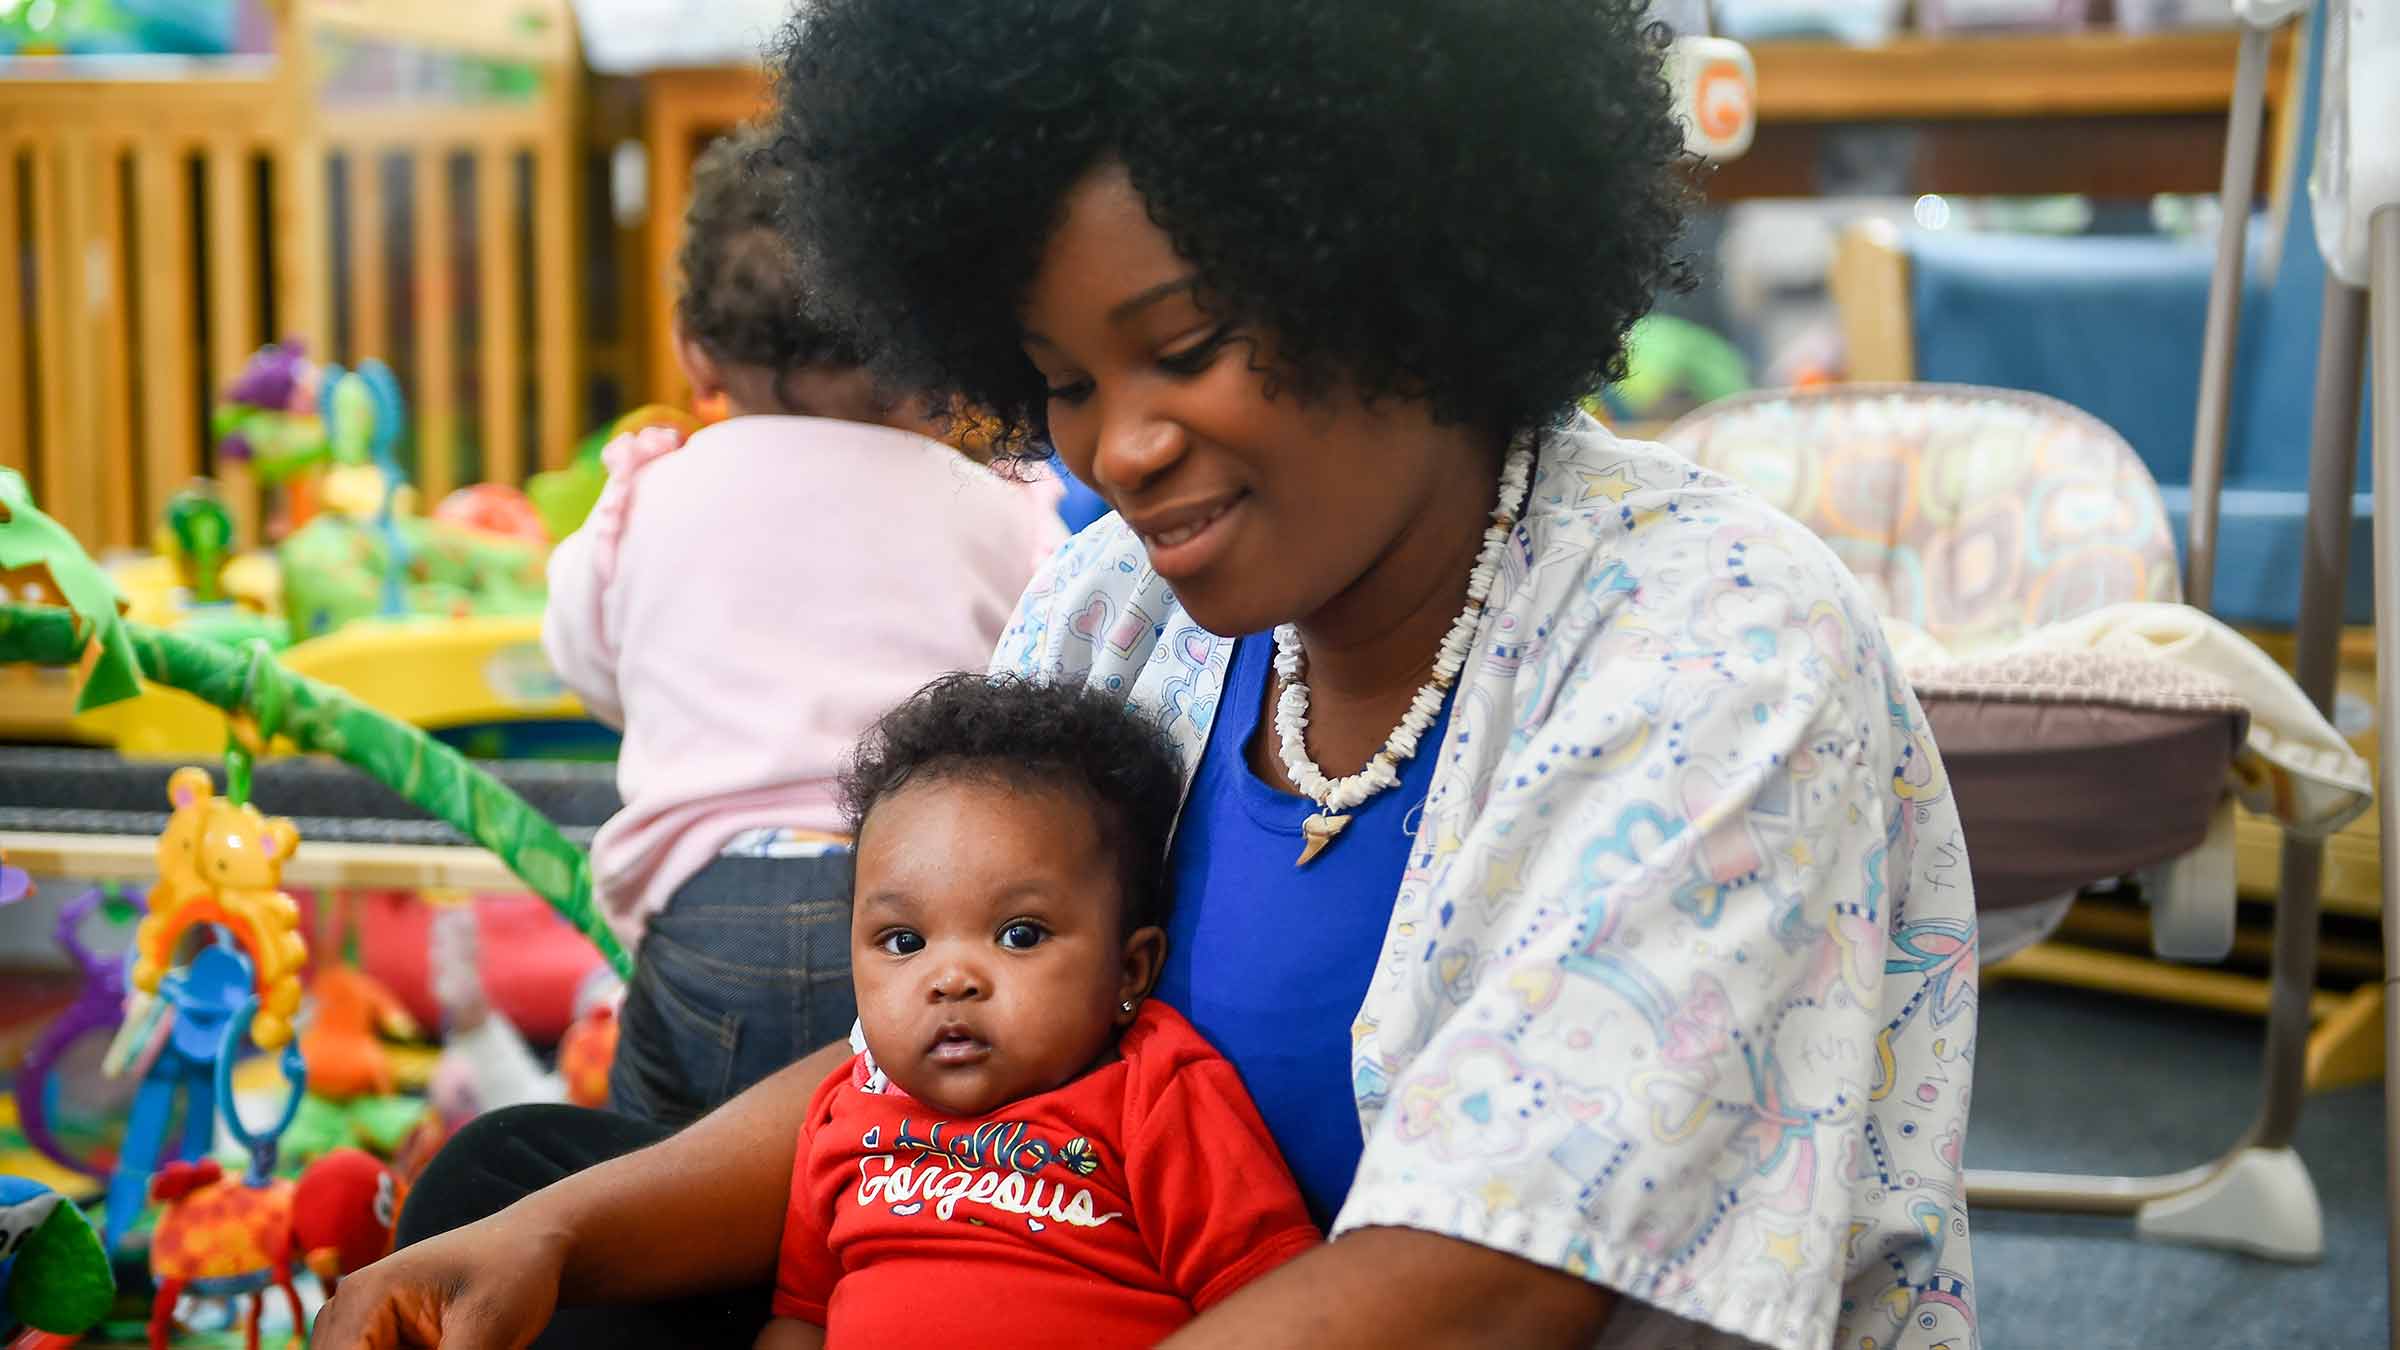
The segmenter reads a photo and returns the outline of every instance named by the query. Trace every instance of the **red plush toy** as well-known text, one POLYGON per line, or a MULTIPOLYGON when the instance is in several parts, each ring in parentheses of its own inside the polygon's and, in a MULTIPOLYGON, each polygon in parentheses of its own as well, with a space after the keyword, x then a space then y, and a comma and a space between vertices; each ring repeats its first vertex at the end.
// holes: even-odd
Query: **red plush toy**
POLYGON ((356 1148, 340 1148, 327 1153, 304 1170, 294 1190, 292 1217, 295 1256, 324 1283, 329 1296, 340 1276, 362 1269, 390 1253, 404 1189, 390 1168, 371 1155, 356 1148))
POLYGON ((150 1262, 158 1290, 149 1331, 152 1350, 166 1350, 176 1303, 188 1288, 224 1296, 254 1295, 245 1330, 249 1350, 258 1350, 260 1305, 269 1286, 282 1289, 299 1326, 303 1311, 291 1278, 296 1261, 318 1274, 330 1292, 338 1277, 364 1267, 390 1251, 402 1193, 385 1165, 359 1149, 336 1149, 310 1165, 296 1182, 277 1180, 258 1187, 225 1175, 215 1160, 171 1163, 154 1177, 150 1194, 166 1207, 152 1237, 150 1262))

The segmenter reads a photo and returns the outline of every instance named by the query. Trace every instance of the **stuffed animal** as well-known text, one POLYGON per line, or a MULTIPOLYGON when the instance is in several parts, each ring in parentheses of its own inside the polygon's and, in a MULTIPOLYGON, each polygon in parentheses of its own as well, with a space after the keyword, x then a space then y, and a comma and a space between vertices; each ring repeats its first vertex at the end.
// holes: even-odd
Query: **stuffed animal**
POLYGON ((304 1169, 293 1191, 292 1225, 295 1257, 322 1281, 329 1296, 343 1275, 362 1269, 390 1253, 407 1187, 395 1170, 361 1149, 345 1148, 332 1151, 304 1169))
POLYGON ((80 1210, 51 1189, 21 1176, 0 1175, 0 1336, 13 1332, 19 1326, 61 1337, 81 1336, 108 1315, 116 1297, 113 1271, 105 1249, 80 1210))
POLYGON ((301 1033, 300 1042, 310 1093, 338 1103, 366 1096, 388 1096, 396 1089, 391 1061, 376 1033, 404 1039, 416 1035, 416 1025, 395 995, 373 978, 348 966, 328 965, 311 980, 310 990, 314 1011, 309 1027, 301 1033))
POLYGON ((340 1149, 311 1164, 296 1181, 270 1180, 258 1185, 227 1175, 214 1160, 172 1163, 155 1177, 151 1196, 165 1207, 152 1236, 150 1262, 157 1289, 149 1330, 151 1350, 166 1350, 178 1300, 188 1291, 226 1297, 252 1296, 245 1332, 248 1350, 258 1350, 261 1309, 269 1286, 283 1290, 296 1326, 305 1332, 305 1314, 292 1280, 294 1264, 304 1263, 330 1284, 389 1252, 401 1196, 389 1169, 357 1149, 340 1149))
POLYGON ((618 1041, 619 1026, 614 1003, 597 1003, 578 1016, 559 1045, 558 1072, 564 1083, 567 1100, 573 1105, 599 1109, 607 1104, 609 1080, 618 1041))

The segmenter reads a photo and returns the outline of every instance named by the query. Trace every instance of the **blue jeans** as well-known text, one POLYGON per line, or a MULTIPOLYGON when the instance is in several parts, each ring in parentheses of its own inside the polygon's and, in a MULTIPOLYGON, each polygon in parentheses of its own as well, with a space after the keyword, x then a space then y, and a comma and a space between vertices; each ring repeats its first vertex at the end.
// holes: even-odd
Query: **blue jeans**
POLYGON ((794 1060, 848 1037, 856 1015, 848 958, 852 853, 838 850, 816 857, 773 858, 718 857, 683 884, 647 930, 620 1016, 620 1036, 610 1080, 610 1105, 617 1113, 671 1128, 681 1127, 794 1060))

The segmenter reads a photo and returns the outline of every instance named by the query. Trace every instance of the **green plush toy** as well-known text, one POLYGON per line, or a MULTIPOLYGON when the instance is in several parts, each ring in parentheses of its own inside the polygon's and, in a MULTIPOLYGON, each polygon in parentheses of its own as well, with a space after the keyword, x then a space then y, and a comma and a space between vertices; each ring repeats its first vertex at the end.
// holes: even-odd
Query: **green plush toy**
POLYGON ((67 530, 35 507, 29 485, 19 472, 0 467, 0 583, 14 582, 43 602, 65 605, 75 613, 77 635, 88 647, 97 642, 98 655, 78 698, 77 711, 85 711, 133 697, 140 692, 137 660, 120 611, 120 597, 114 585, 67 530))
POLYGON ((100 1323, 111 1311, 115 1298, 114 1273, 106 1252, 81 1210, 47 1187, 21 1177, 0 1175, 0 1296, 0 1334, 15 1330, 11 1323, 59 1336, 78 1336, 100 1323))

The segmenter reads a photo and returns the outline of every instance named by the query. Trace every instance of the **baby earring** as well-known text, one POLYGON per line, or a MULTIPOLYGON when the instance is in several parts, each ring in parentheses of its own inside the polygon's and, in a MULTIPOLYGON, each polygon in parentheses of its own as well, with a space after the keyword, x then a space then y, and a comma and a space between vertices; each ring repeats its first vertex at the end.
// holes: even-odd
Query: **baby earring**
POLYGON ((1129 1014, 1135 1012, 1135 1004, 1130 1000, 1121 1001, 1121 1010, 1129 1014))

